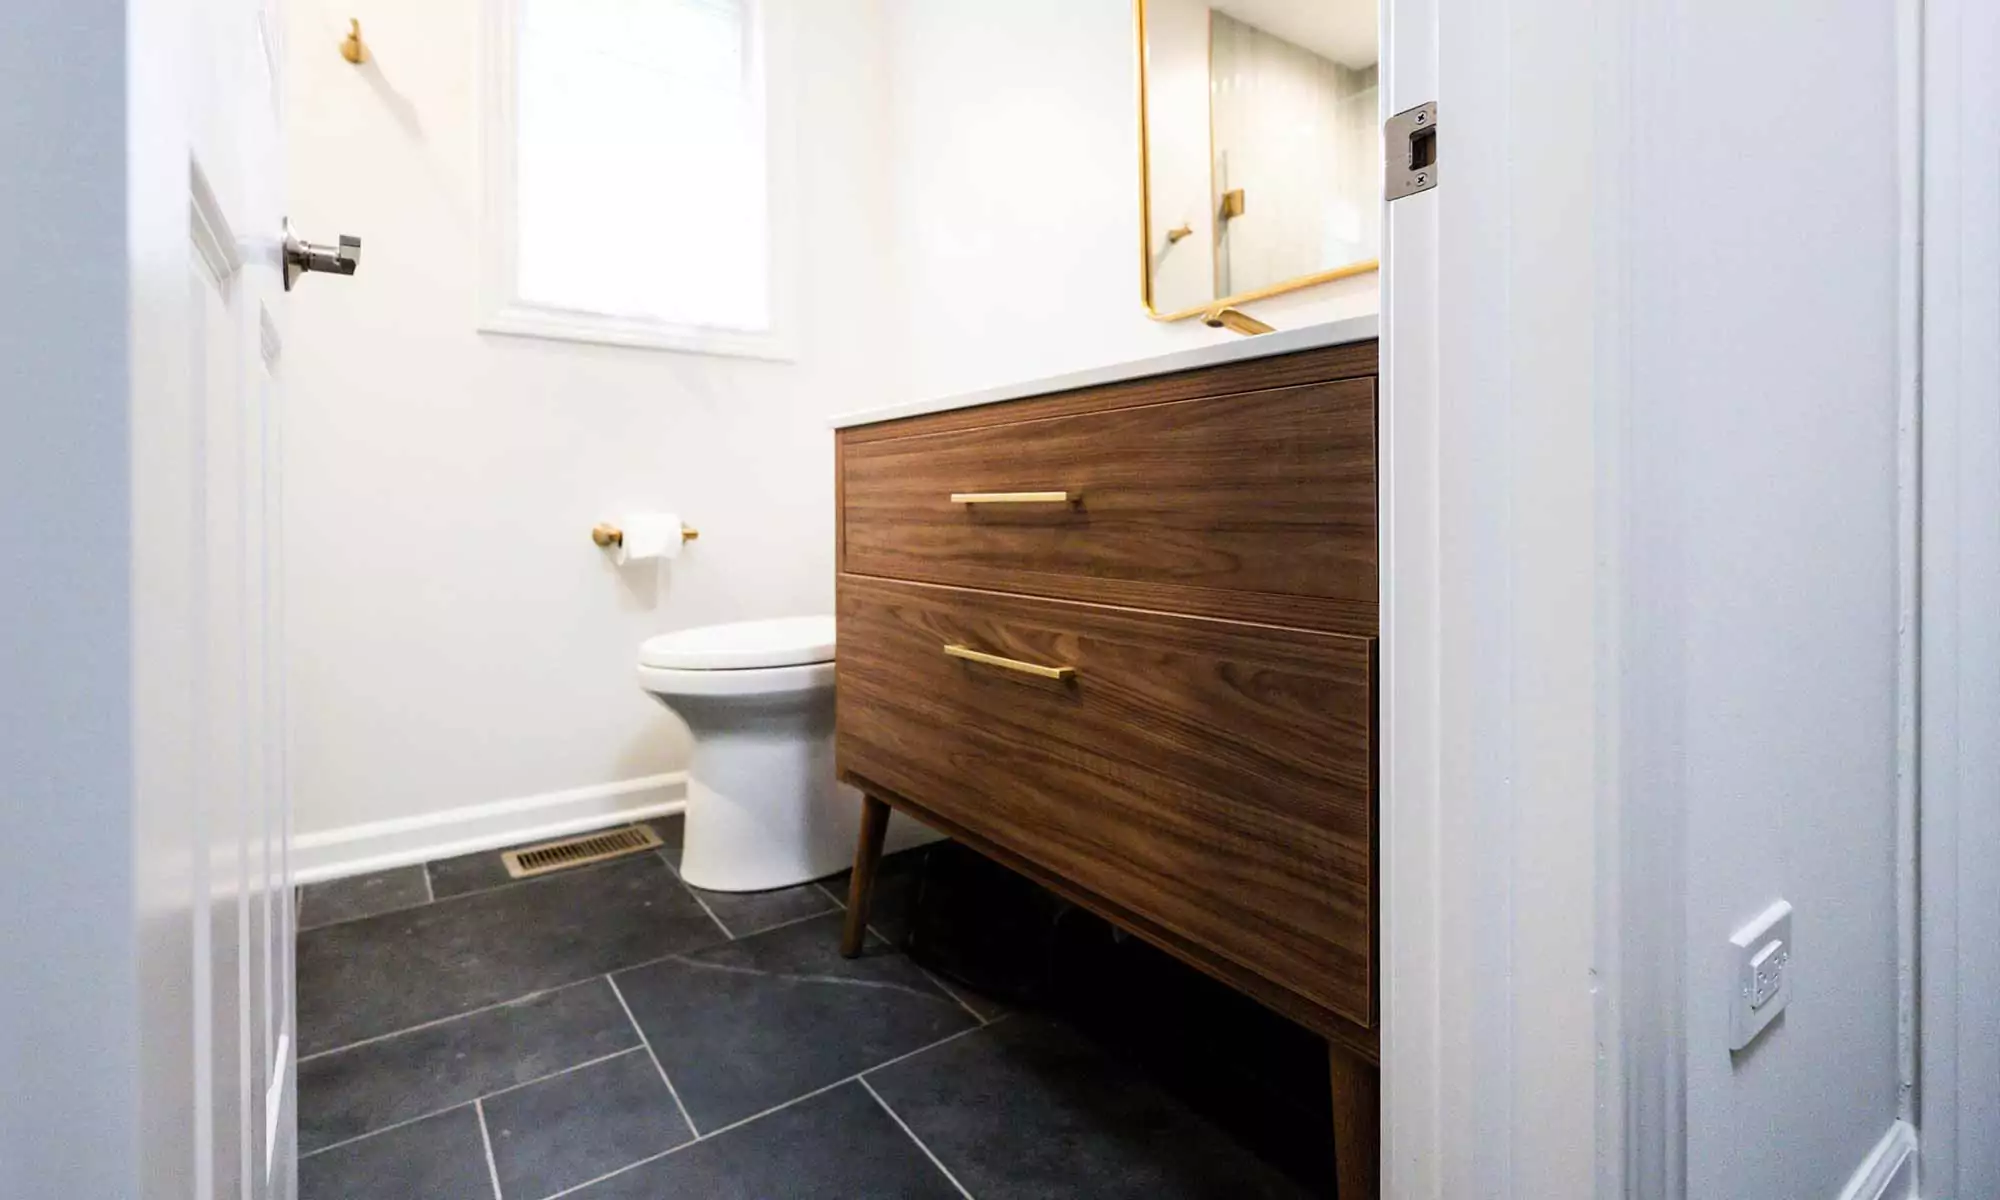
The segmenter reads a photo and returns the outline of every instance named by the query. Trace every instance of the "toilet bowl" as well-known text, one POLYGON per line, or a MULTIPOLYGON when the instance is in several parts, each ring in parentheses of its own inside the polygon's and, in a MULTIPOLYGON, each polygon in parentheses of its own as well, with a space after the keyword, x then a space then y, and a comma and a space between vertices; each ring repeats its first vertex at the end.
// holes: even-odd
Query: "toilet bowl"
POLYGON ((835 621, 829 616, 743 622, 689 629, 650 638, 640 648, 638 674, 642 688, 686 723, 693 736, 680 875, 693 887, 724 892, 764 890, 798 884, 840 871, 851 862, 861 809, 859 794, 836 781, 833 753, 835 621))

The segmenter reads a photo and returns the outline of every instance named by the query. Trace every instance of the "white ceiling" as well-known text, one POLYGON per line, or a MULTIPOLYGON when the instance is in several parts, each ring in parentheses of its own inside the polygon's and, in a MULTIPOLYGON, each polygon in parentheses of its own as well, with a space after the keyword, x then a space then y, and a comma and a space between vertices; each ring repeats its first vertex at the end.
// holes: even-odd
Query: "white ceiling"
POLYGON ((1363 68, 1375 63, 1379 56, 1376 0, 1210 0, 1213 8, 1350 68, 1363 68))

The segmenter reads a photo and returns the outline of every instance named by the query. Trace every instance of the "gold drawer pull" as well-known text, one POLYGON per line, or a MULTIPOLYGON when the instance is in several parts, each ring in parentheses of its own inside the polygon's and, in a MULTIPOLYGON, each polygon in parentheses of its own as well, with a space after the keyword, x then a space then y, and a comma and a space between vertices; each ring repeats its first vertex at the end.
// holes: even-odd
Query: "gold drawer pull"
POLYGON ((959 644, 945 644, 942 650, 947 656, 1050 680, 1069 681, 1077 675, 1075 668, 1068 666, 1051 667, 984 653, 959 644))
POLYGON ((1081 499, 1081 493, 1072 490, 1047 491, 997 492, 957 492, 950 495, 950 502, 956 504, 1050 504, 1075 503, 1081 499))

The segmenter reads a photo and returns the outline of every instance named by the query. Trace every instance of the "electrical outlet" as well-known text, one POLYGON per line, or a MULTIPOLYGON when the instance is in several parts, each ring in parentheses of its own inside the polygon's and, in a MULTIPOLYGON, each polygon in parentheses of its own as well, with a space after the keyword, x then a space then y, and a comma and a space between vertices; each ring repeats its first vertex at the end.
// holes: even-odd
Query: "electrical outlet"
POLYGON ((1790 1003, 1789 968, 1793 953, 1791 904, 1780 899, 1729 939, 1735 954, 1736 970, 1732 999, 1732 1052, 1744 1049, 1790 1003))
POLYGON ((1783 940, 1773 940, 1764 946, 1751 960, 1749 1004, 1752 1011, 1759 1010, 1773 999, 1782 986, 1785 967, 1789 960, 1789 948, 1783 940))

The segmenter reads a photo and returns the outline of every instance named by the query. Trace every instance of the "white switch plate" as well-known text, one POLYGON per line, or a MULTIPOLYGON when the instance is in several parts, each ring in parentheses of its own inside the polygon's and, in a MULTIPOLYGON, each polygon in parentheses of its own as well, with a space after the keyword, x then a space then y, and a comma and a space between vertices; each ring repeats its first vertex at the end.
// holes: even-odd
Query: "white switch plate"
POLYGON ((1790 969, 1793 955, 1792 906, 1780 899, 1730 937, 1735 965, 1732 1000, 1732 1052, 1744 1049, 1787 1006, 1790 998, 1790 969))

